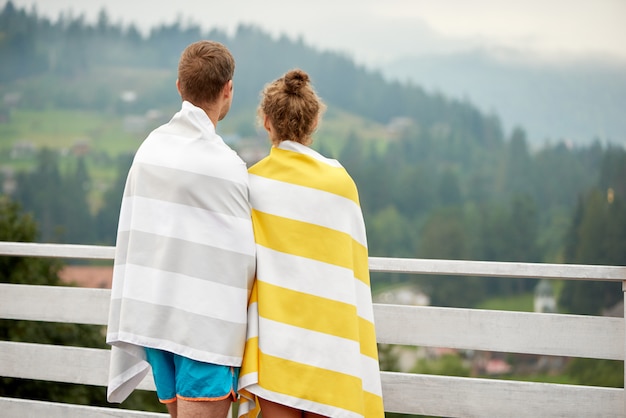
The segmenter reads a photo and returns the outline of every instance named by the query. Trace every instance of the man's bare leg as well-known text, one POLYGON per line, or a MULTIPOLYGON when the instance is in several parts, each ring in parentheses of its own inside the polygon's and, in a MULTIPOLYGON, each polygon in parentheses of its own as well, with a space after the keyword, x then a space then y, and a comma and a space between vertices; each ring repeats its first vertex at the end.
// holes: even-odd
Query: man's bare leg
POLYGON ((171 418, 177 418, 177 401, 169 403, 167 403, 166 406, 171 418))
POLYGON ((176 411, 177 415, 171 417, 174 418, 227 418, 227 417, 232 401, 231 396, 218 401, 187 401, 179 399, 177 401, 176 411))

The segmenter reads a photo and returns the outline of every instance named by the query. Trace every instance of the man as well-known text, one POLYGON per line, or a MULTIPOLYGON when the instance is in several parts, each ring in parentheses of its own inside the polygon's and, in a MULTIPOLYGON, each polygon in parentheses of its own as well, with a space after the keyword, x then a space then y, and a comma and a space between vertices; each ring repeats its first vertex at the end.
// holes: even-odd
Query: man
POLYGON ((181 418, 195 416, 223 418, 236 396, 238 375, 246 336, 247 303, 254 276, 255 250, 248 198, 248 181, 246 165, 215 131, 216 124, 227 115, 232 102, 235 61, 227 48, 217 42, 201 41, 189 45, 181 55, 176 85, 183 101, 181 110, 166 124, 153 131, 138 149, 128 175, 120 211, 107 342, 112 345, 108 398, 109 402, 122 402, 152 368, 159 400, 166 405, 171 416, 181 418))

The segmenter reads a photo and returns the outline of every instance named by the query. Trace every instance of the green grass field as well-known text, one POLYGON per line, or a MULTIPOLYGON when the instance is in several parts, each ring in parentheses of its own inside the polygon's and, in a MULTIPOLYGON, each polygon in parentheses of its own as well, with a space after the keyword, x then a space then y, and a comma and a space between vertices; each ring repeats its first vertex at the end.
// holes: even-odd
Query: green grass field
POLYGON ((9 122, 0 124, 0 136, 3 149, 10 148, 19 143, 29 142, 37 148, 68 149, 77 144, 82 143, 88 144, 93 151, 102 151, 112 156, 134 151, 144 135, 126 132, 123 128, 123 118, 113 116, 94 111, 68 110, 50 110, 42 111, 17 109, 11 112, 11 118, 9 122))
MULTIPOLYGON (((147 121, 141 128, 129 129, 125 119, 129 116, 136 118, 141 115, 119 115, 112 112, 103 112, 87 110, 50 109, 38 110, 16 108, 11 111, 9 121, 0 124, 0 169, 18 172, 33 170, 37 163, 37 150, 46 147, 60 152, 60 170, 72 167, 76 160, 75 156, 80 147, 88 151, 85 160, 93 186, 90 192, 90 206, 95 213, 102 204, 103 193, 115 182, 117 174, 116 159, 120 154, 133 154, 149 132, 166 121, 177 109, 163 110, 161 118, 147 121)), ((329 111, 325 116, 319 131, 314 134, 314 147, 323 146, 332 153, 331 157, 337 157, 344 146, 349 135, 355 134, 360 138, 374 142, 376 150, 386 146, 388 135, 383 126, 372 123, 345 112, 337 111, 329 111)), ((256 124, 256 110, 252 108, 235 108, 227 118, 219 124, 218 131, 222 136, 258 136, 265 137, 265 132, 256 124)))
POLYGON ((42 111, 17 109, 12 111, 10 122, 0 124, 0 167, 18 172, 33 170, 37 163, 37 150, 45 147, 59 151, 59 167, 62 171, 74 165, 76 160, 74 151, 83 145, 88 151, 85 160, 94 187, 90 193, 90 205, 94 211, 101 205, 103 192, 112 184, 117 174, 115 160, 118 155, 134 153, 148 132, 130 132, 124 128, 124 122, 121 117, 93 111, 71 110, 48 110, 42 111), (15 148, 19 143, 23 147, 15 148), (20 149, 16 153, 13 149, 20 149))
POLYGON ((530 312, 534 311, 534 297, 533 293, 526 293, 524 294, 499 298, 491 298, 480 304, 477 308, 479 309, 496 310, 511 311, 530 312))

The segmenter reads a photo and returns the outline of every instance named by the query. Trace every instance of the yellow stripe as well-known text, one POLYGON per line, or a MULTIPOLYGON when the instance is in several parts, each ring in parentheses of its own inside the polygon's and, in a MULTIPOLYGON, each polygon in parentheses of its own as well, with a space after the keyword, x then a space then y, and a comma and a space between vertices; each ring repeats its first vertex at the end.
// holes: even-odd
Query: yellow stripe
POLYGON ((364 319, 359 316, 359 329, 360 337, 359 337, 361 345, 360 350, 363 355, 370 357, 378 361, 378 353, 377 349, 376 340, 375 327, 373 323, 364 319))
POLYGON ((310 259, 350 269, 358 279, 369 285, 368 256, 367 248, 355 241, 349 234, 314 224, 303 222, 258 211, 253 209, 252 216, 255 239, 258 244, 277 251, 310 259))
POLYGON ((352 247, 353 255, 353 270, 355 277, 364 283, 369 287, 370 285, 369 268, 368 253, 368 249, 357 242, 353 240, 353 249, 352 247))
POLYGON ((241 369, 241 376, 251 373, 258 372, 258 337, 254 337, 248 339, 245 344, 245 353, 242 364, 241 369))
POLYGON ((260 355, 260 364, 259 383, 264 389, 292 396, 301 399, 310 400, 361 414, 365 414, 364 395, 360 378, 283 359, 265 354, 261 350, 260 355))
POLYGON ((345 319, 356 318, 356 307, 352 305, 276 286, 263 282, 258 282, 259 299, 264 302, 258 305, 259 316, 265 318, 282 323, 355 341, 359 341, 359 324, 354 321, 349 321, 345 319))
POLYGON ((365 411, 364 418, 379 418, 385 416, 384 412, 384 408, 383 401, 382 397, 369 392, 364 392, 365 411))
POLYGON ((269 156, 253 166, 249 169, 250 173, 280 181, 321 190, 347 198, 359 204, 358 193, 356 185, 344 168, 331 166, 307 155, 292 151, 272 148, 269 156))

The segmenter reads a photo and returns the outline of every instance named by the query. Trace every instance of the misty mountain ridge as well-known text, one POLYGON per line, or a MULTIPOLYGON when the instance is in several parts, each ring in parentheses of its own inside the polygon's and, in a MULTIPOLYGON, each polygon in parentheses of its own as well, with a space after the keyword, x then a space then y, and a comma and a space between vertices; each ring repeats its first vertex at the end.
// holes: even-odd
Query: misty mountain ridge
POLYGON ((423 87, 426 91, 470 102, 485 113, 498 115, 503 124, 506 132, 519 125, 526 131, 529 142, 536 146, 561 141, 582 145, 596 140, 616 144, 626 144, 626 63, 603 56, 597 55, 566 57, 547 56, 543 57, 515 50, 499 48, 477 48, 472 50, 442 54, 431 53, 399 58, 384 64, 381 70, 388 79, 406 82, 423 87))
MULTIPOLYGON (((24 91, 21 105, 35 107, 42 103, 41 95, 58 106, 80 108, 116 108, 119 97, 102 76, 122 68, 149 73, 147 69, 170 72, 173 78, 180 52, 189 43, 202 38, 212 38, 227 44, 237 59, 237 101, 233 109, 233 117, 241 109, 249 116, 265 83, 294 67, 301 67, 309 72, 318 91, 328 104, 384 126, 399 117, 410 117, 425 131, 445 127, 453 129, 444 136, 451 138, 458 134, 466 141, 487 145, 505 139, 518 125, 526 132, 528 141, 534 145, 567 141, 583 145, 600 138, 601 142, 626 144, 626 118, 621 117, 626 103, 626 73, 620 65, 613 67, 600 60, 581 65, 576 61, 558 65, 538 62, 522 54, 502 54, 502 50, 475 49, 470 52, 462 52, 460 43, 448 43, 448 55, 424 54, 380 63, 378 69, 368 70, 346 54, 328 49, 320 50, 303 41, 285 36, 273 36, 263 29, 252 25, 241 25, 231 35, 216 29, 205 32, 198 26, 183 24, 179 21, 154 27, 148 36, 141 36, 132 25, 126 28, 110 24, 104 12, 102 21, 92 25, 79 18, 53 23, 25 9, 20 10, 8 2, 0 15, 2 26, 7 28, 6 41, 0 47, 0 58, 6 64, 0 70, 0 93, 11 93, 18 87, 24 91), (59 89, 57 85, 69 81, 82 87, 71 95, 68 88, 59 89)), ((169 80, 152 80, 142 75, 141 82, 130 78, 125 82, 116 77, 115 89, 134 90, 141 97, 134 105, 136 111, 178 101, 169 80)), ((420 30, 426 39, 437 39, 428 30, 426 26, 420 30)), ((253 128, 242 123, 241 130, 250 132, 253 128)))

